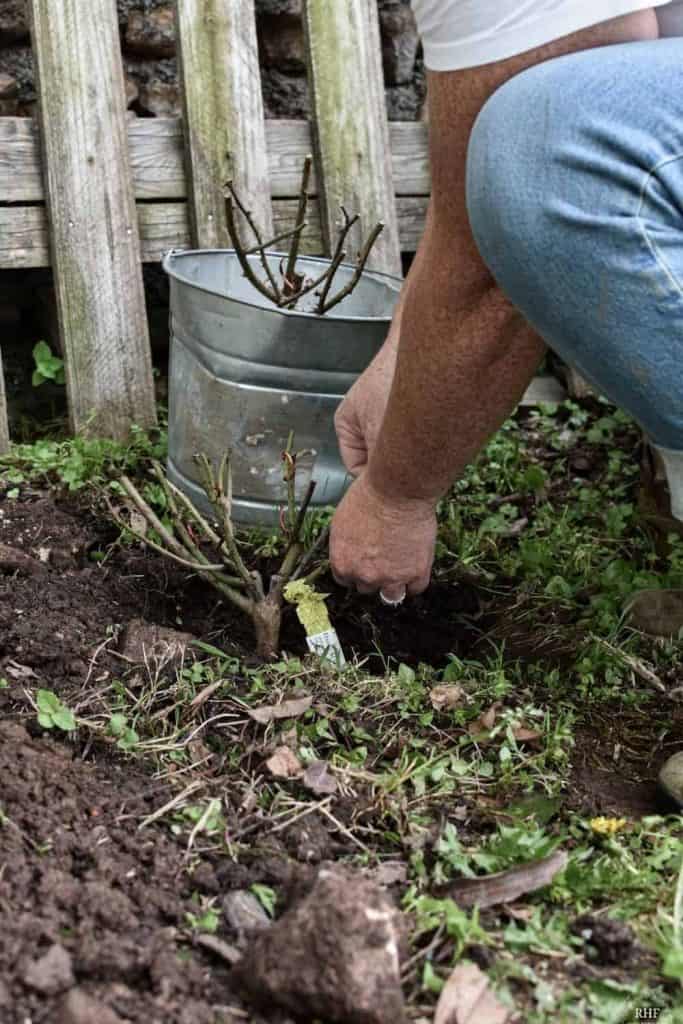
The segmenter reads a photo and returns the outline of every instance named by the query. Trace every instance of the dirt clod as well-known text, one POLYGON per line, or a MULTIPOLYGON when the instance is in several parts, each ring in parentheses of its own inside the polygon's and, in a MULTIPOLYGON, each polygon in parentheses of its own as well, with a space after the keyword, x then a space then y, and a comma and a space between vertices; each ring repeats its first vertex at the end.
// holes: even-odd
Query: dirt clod
POLYGON ((572 929, 573 933, 582 937, 586 944, 588 958, 602 965, 624 965, 632 958, 636 947, 635 936, 630 926, 624 922, 605 917, 601 918, 590 915, 582 915, 573 922, 572 929))
POLYGON ((254 1002, 266 1006, 274 1004, 305 1019, 321 1018, 346 1024, 399 1024, 406 1019, 401 987, 399 952, 402 936, 402 917, 385 893, 370 881, 338 868, 323 868, 319 872, 310 892, 290 909, 268 930, 255 937, 235 970, 235 978, 254 1002))
POLYGON ((0 543, 0 571, 25 573, 27 575, 34 575, 44 573, 47 571, 43 563, 22 551, 16 548, 0 543))

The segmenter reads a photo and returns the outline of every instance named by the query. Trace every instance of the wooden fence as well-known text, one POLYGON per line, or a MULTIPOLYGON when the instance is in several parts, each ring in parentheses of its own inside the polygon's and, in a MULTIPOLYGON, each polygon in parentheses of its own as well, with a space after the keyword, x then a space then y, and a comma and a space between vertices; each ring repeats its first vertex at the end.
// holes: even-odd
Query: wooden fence
MULTIPOLYGON (((360 214, 355 244, 381 219, 386 226, 370 258, 371 268, 399 273, 401 251, 415 251, 423 228, 430 187, 426 125, 419 123, 387 123, 376 0, 304 0, 304 22, 313 108, 312 121, 264 120, 253 0, 176 0, 184 119, 127 119, 115 0, 29 0, 40 112, 37 125, 29 119, 0 118, 0 270, 53 266, 72 430, 125 439, 132 425, 152 426, 156 415, 141 263, 158 262, 169 249, 228 247, 223 185, 231 177, 263 230, 279 234, 294 227, 303 161, 308 152, 314 153, 313 195, 301 251, 319 255, 329 254, 340 204, 360 214)), ((7 450, 10 438, 0 357, 0 452, 7 450)), ((539 389, 537 381, 526 397, 530 401, 561 398, 554 381, 539 389)))
MULTIPOLYGON (((253 0, 177 0, 177 24, 184 106, 184 119, 127 119, 115 0, 29 0, 39 99, 40 120, 0 118, 0 269, 53 266, 72 429, 124 439, 133 423, 148 427, 156 421, 141 261, 157 262, 171 248, 228 246, 222 185, 231 177, 259 223, 275 234, 294 227, 301 170, 306 153, 314 152, 313 200, 302 251, 328 255, 340 204, 360 214, 359 237, 380 219, 387 225, 370 263, 374 269, 400 272, 400 250, 414 250, 422 230, 429 190, 426 131, 424 124, 387 123, 376 0, 304 0, 304 20, 313 108, 313 121, 264 121, 253 0)), ((0 450, 7 447, 9 435, 0 362, 0 450)))

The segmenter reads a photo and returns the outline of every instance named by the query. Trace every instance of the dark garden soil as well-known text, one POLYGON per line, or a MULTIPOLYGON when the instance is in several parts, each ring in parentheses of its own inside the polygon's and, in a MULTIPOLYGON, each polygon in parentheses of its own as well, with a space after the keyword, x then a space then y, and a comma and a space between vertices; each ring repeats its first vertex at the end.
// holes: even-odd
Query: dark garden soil
MULTIPOLYGON (((140 822, 170 801, 184 783, 143 774, 135 760, 122 757, 106 739, 82 738, 62 745, 38 728, 30 696, 39 686, 53 691, 79 715, 94 693, 133 668, 120 654, 120 637, 132 619, 184 631, 227 652, 249 658, 250 629, 204 587, 161 559, 136 549, 109 548, 114 535, 84 506, 24 487, 21 499, 0 503, 0 676, 9 683, 0 690, 0 1024, 139 1024, 213 1024, 217 1021, 261 1020, 242 1004, 222 956, 199 946, 188 922, 203 897, 215 898, 219 907, 226 894, 257 882, 287 889, 319 863, 354 851, 343 825, 363 814, 363 794, 335 802, 336 827, 315 815, 274 834, 273 827, 249 824, 251 809, 244 804, 244 772, 238 780, 224 758, 212 756, 202 795, 223 797, 231 835, 250 834, 250 853, 236 860, 171 832, 168 814, 140 829, 140 822)), ((449 654, 472 655, 488 628, 503 628, 505 617, 471 586, 442 584, 397 612, 333 588, 332 615, 346 652, 363 656, 381 674, 386 656, 395 663, 445 665, 449 654)), ((596 724, 580 738, 568 801, 583 812, 645 814, 655 810, 654 775, 664 753, 659 738, 667 709, 662 714, 596 724), (628 752, 626 781, 616 782, 609 765, 616 743, 628 752)), ((282 644, 292 654, 304 654, 304 639, 293 614, 287 613, 282 644)), ((478 808, 462 806, 469 827, 477 828, 478 808)), ((239 941, 228 925, 221 926, 223 941, 239 941)))
MULTIPOLYGON (((95 560, 116 536, 86 508, 81 509, 74 503, 58 504, 49 496, 29 493, 23 501, 5 501, 0 508, 0 544, 31 557, 16 573, 11 558, 3 576, 0 547, 0 666, 6 657, 29 669, 49 675, 50 687, 67 701, 94 669, 92 658, 100 643, 111 640, 96 658, 99 671, 122 666, 112 655, 112 633, 134 619, 185 631, 230 653, 248 654, 253 643, 250 624, 207 587, 160 556, 137 549, 114 549, 102 563, 95 560)), ((383 672, 387 655, 395 663, 445 665, 450 654, 465 655, 482 634, 480 598, 471 586, 436 585, 400 610, 389 609, 375 599, 351 595, 326 578, 320 586, 333 592, 329 607, 346 653, 368 658, 377 671, 383 672)), ((306 652, 305 637, 292 608, 285 609, 281 646, 293 655, 306 652)))

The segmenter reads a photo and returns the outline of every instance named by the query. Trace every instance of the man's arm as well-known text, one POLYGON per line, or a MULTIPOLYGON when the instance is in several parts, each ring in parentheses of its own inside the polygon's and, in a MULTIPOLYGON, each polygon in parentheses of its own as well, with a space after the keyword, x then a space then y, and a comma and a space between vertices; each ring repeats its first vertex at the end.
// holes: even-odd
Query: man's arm
POLYGON ((498 290, 476 249, 466 213, 465 178, 467 145, 476 116, 488 97, 508 78, 533 64, 567 52, 615 42, 656 36, 656 19, 652 9, 604 23, 505 62, 460 72, 429 74, 430 144, 433 188, 428 225, 416 270, 411 276, 404 304, 396 371, 384 421, 368 471, 371 484, 383 495, 436 500, 443 494, 515 407, 534 373, 543 354, 543 344, 498 290))
POLYGON ((418 592, 428 584, 435 535, 434 505, 512 411, 532 377, 543 352, 543 345, 498 289, 478 253, 468 223, 465 186, 467 145, 477 114, 490 95, 509 78, 535 63, 589 47, 657 37, 657 22, 652 8, 587 29, 506 61, 464 71, 429 73, 430 152, 432 175, 432 195, 427 226, 404 294, 396 369, 383 423, 365 473, 353 484, 334 518, 331 551, 333 568, 339 580, 360 583, 359 589, 418 592))

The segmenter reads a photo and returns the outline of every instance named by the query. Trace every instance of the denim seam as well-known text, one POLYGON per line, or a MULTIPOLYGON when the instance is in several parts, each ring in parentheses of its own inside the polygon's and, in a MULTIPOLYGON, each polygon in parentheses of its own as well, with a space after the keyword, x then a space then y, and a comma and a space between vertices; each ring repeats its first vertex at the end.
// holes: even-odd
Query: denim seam
POLYGON ((639 203, 635 217, 644 240, 651 254, 655 261, 665 273, 674 289, 683 297, 683 287, 664 258, 656 244, 650 236, 641 215, 646 197, 646 193, 652 180, 663 167, 683 159, 683 152, 660 160, 654 164, 646 174, 641 187, 639 203))

